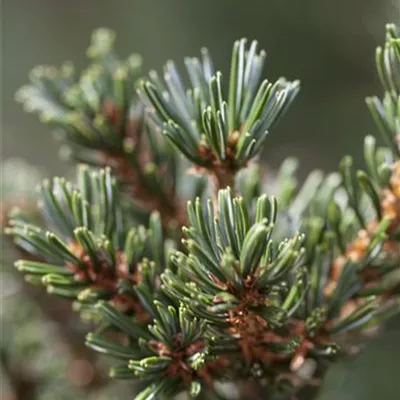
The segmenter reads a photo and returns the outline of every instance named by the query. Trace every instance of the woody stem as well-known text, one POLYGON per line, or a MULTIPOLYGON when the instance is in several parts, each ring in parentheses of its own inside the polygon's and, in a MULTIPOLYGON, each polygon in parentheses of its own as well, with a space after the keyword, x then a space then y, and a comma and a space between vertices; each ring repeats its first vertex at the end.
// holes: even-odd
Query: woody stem
POLYGON ((212 190, 212 198, 214 205, 215 210, 219 209, 218 208, 218 191, 225 188, 230 187, 232 191, 232 195, 235 195, 235 177, 236 173, 230 169, 224 168, 217 168, 211 172, 209 176, 212 190))

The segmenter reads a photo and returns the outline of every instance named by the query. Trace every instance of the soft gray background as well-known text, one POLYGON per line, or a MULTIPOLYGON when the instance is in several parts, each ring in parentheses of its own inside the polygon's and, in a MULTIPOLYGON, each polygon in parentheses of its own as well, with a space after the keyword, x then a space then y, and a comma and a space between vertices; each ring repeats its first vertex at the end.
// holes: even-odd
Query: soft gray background
MULTIPOLYGON (((364 103, 365 96, 381 92, 374 65, 374 48, 383 42, 384 24, 389 21, 400 22, 400 0, 240 0, 108 0, 4 0, 2 36, 3 84, 2 96, 3 112, 2 129, 4 157, 22 157, 47 170, 49 175, 66 172, 66 167, 58 159, 57 146, 51 139, 47 128, 40 125, 35 117, 25 114, 13 98, 14 92, 27 81, 27 75, 33 66, 40 63, 57 64, 65 60, 71 60, 80 68, 85 65, 84 53, 92 30, 102 25, 117 31, 117 48, 123 56, 133 51, 141 53, 145 59, 145 69, 158 68, 170 57, 180 62, 184 56, 197 54, 200 46, 207 46, 223 72, 227 68, 233 40, 242 37, 257 38, 268 54, 266 76, 273 78, 283 75, 302 80, 302 91, 284 120, 269 139, 265 153, 265 160, 275 167, 285 156, 296 155, 300 158, 303 174, 315 167, 334 169, 344 153, 352 153, 361 162, 363 135, 377 132, 364 103)), ((329 391, 320 399, 400 399, 400 333, 393 328, 354 363, 343 365, 337 368, 328 386, 335 389, 330 396, 329 391)))

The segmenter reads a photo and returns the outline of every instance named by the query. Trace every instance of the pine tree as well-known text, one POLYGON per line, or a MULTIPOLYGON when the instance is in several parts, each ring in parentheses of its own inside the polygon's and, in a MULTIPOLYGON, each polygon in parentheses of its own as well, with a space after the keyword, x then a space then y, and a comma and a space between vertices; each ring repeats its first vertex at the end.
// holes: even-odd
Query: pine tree
POLYGON ((387 25, 385 46, 376 50, 376 61, 385 96, 366 99, 386 146, 382 148, 371 135, 364 140, 365 169, 357 170, 350 156, 346 156, 335 173, 312 172, 301 186, 296 182, 296 161, 287 158, 273 182, 265 179, 258 159, 269 133, 287 111, 299 90, 299 82, 281 78, 273 83, 263 78, 265 52, 258 50, 258 44, 241 39, 233 44, 230 72, 223 74, 216 69, 208 51, 202 48, 200 58, 185 58, 187 80, 171 60, 166 64, 162 76, 153 71, 143 78, 138 54, 121 61, 113 50, 114 34, 106 29, 95 30, 88 52, 91 65, 77 77, 69 62, 59 68, 40 66, 31 71, 30 84, 19 91, 17 97, 27 110, 38 114, 42 122, 55 128, 63 156, 80 164, 75 182, 56 177, 39 185, 40 223, 36 223, 15 208, 11 213, 7 232, 29 256, 14 263, 29 282, 71 301, 75 310, 96 328, 85 337, 87 346, 116 360, 109 374, 114 378, 137 380, 139 389, 136 400, 168 399, 178 395, 208 399, 293 399, 306 387, 317 389, 329 365, 343 357, 351 357, 361 349, 364 341, 400 310, 400 35, 395 25, 387 25))

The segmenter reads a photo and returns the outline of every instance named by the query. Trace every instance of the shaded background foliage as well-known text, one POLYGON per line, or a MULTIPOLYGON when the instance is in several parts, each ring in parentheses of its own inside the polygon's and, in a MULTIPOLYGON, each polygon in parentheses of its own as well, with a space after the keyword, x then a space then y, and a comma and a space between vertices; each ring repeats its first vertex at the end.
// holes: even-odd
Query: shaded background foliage
MULTIPOLYGON (((153 68, 159 69, 168 58, 181 62, 184 56, 197 54, 199 47, 207 46, 219 67, 226 70, 229 62, 232 42, 239 37, 256 38, 267 51, 267 75, 272 78, 284 75, 290 79, 299 78, 302 83, 302 89, 291 110, 267 142, 264 157, 268 165, 275 166, 286 156, 294 155, 299 158, 303 174, 316 166, 328 170, 335 169, 343 154, 350 153, 361 163, 362 137, 375 132, 375 126, 364 103, 364 96, 381 93, 373 59, 375 47, 383 42, 384 24, 389 21, 400 23, 400 0, 346 0, 263 0, 204 0, 200 1, 176 0, 3 0, 3 88, 2 93, 3 115, 3 157, 21 157, 47 171, 48 175, 65 173, 67 168, 58 157, 57 145, 50 138, 47 128, 34 117, 25 113, 14 101, 14 92, 26 82, 30 69, 37 64, 57 64, 70 59, 80 68, 85 66, 84 52, 93 28, 106 26, 116 31, 118 39, 116 45, 118 51, 122 56, 134 51, 144 55, 145 70, 153 68)), ((400 369, 399 331, 394 324, 385 336, 379 338, 355 361, 338 366, 328 377, 326 387, 320 399, 385 399, 398 398, 400 383, 392 378, 400 369)))

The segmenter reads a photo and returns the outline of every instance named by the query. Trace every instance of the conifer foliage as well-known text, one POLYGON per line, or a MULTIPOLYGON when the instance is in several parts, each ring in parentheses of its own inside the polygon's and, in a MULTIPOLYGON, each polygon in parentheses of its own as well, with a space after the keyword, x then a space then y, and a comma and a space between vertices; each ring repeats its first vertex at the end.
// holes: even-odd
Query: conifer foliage
POLYGON ((361 347, 364 339, 400 310, 400 35, 395 25, 387 25, 385 45, 376 52, 377 69, 384 91, 383 97, 370 97, 366 101, 385 144, 384 148, 373 135, 364 139, 365 170, 356 170, 350 155, 343 159, 336 174, 311 173, 302 186, 296 184, 294 160, 285 160, 275 182, 266 182, 258 167, 258 158, 268 134, 290 106, 299 90, 299 82, 280 78, 274 83, 262 78, 265 55, 256 42, 235 41, 229 73, 218 72, 207 49, 201 50, 201 58, 185 58, 187 76, 181 76, 172 60, 167 62, 162 77, 154 71, 142 77, 140 56, 135 55, 121 61, 113 51, 114 34, 105 29, 95 31, 88 51, 91 65, 76 78, 71 63, 57 68, 42 65, 31 72, 30 83, 16 94, 27 110, 38 114, 42 122, 57 128, 57 138, 62 141, 62 153, 80 164, 75 182, 59 178, 44 181, 38 190, 42 224, 29 221, 20 210, 12 210, 7 231, 30 257, 14 263, 30 283, 45 287, 49 293, 67 298, 95 328, 85 339, 89 347, 116 360, 110 374, 113 378, 138 380, 136 400, 169 399, 182 393, 189 398, 218 399, 250 398, 292 399, 306 386, 317 387, 332 361, 355 354, 361 347))

